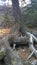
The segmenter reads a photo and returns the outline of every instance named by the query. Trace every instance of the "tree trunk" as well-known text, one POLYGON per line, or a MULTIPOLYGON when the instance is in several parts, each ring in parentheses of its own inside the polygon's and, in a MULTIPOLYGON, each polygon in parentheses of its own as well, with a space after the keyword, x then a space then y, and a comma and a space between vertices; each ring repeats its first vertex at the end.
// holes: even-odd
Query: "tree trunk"
POLYGON ((17 0, 12 0, 13 11, 14 15, 15 22, 21 22, 22 20, 21 21, 22 17, 21 19, 22 15, 21 17, 21 11, 19 5, 19 1, 17 0))

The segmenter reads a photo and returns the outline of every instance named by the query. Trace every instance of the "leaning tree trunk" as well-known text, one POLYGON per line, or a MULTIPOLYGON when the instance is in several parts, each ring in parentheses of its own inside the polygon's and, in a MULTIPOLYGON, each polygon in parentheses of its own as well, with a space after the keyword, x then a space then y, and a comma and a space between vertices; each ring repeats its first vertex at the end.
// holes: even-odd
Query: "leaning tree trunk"
POLYGON ((21 11, 19 5, 19 1, 17 0, 12 0, 13 11, 14 15, 15 22, 21 22, 22 21, 21 18, 22 20, 21 16, 22 18, 21 11))

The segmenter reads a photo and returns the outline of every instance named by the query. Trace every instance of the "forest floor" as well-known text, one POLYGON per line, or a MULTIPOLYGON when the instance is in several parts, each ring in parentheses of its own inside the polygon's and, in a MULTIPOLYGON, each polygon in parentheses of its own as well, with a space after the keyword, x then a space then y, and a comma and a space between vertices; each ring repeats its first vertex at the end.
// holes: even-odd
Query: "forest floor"
MULTIPOLYGON (((28 56, 30 55, 30 51, 28 46, 24 46, 22 50, 22 48, 18 50, 19 52, 19 54, 23 60, 27 60, 28 56)), ((32 31, 34 31, 32 32, 37 31, 37 28, 30 28, 27 30, 32 31)), ((31 61, 36 60, 37 60, 37 57, 36 59, 33 55, 29 60, 33 60, 31 61)), ((37 49, 37 44, 33 43, 35 44, 35 48, 37 49)))
MULTIPOLYGON (((27 60, 28 56, 30 55, 30 51, 28 46, 21 46, 23 47, 19 47, 15 50, 19 53, 19 55, 23 60, 27 60)), ((31 60, 37 60, 33 55, 30 59, 31 60)), ((30 29, 28 30, 35 31, 36 30, 37 32, 37 29, 30 29)), ((0 65, 3 65, 1 62, 0 65)))

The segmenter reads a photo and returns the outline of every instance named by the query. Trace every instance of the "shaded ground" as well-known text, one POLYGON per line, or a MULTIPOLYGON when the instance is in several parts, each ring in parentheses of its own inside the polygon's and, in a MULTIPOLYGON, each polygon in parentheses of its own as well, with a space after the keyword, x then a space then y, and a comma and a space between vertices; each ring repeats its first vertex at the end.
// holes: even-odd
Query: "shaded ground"
MULTIPOLYGON (((31 51, 29 50, 28 46, 21 46, 19 47, 15 50, 19 53, 20 57, 24 60, 28 60, 27 59, 30 54, 29 52, 31 51)), ((37 60, 33 55, 30 59, 31 60, 37 60)), ((4 65, 3 64, 0 60, 0 65, 4 65)), ((37 49, 37 44, 36 47, 37 49)))
MULTIPOLYGON (((29 46, 18 46, 20 47, 16 47, 16 50, 21 58, 23 60, 27 60, 28 56, 30 55, 30 51, 28 47, 29 46)), ((32 60, 37 60, 33 55, 29 60, 34 61, 32 60)), ((4 63, 0 61, 0 65, 4 65, 4 63)), ((24 61, 24 62, 25 62, 26 61, 24 61)), ((28 63, 28 65, 29 65, 29 64, 28 63)))
MULTIPOLYGON (((30 55, 30 51, 28 47, 24 47, 23 49, 19 49, 18 52, 21 57, 23 60, 27 60, 28 56, 30 55)), ((31 60, 37 60, 33 55, 30 59, 31 60)))

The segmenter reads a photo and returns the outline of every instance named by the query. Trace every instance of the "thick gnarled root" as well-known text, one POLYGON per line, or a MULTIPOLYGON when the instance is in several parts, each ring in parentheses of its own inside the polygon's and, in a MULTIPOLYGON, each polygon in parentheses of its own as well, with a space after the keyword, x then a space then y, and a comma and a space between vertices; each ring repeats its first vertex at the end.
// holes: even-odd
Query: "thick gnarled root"
POLYGON ((29 48, 32 53, 31 54, 28 58, 29 59, 34 53, 34 55, 37 59, 37 51, 34 46, 34 39, 36 43, 37 42, 37 38, 32 34, 30 32, 26 32, 27 36, 28 34, 29 40, 29 48))

